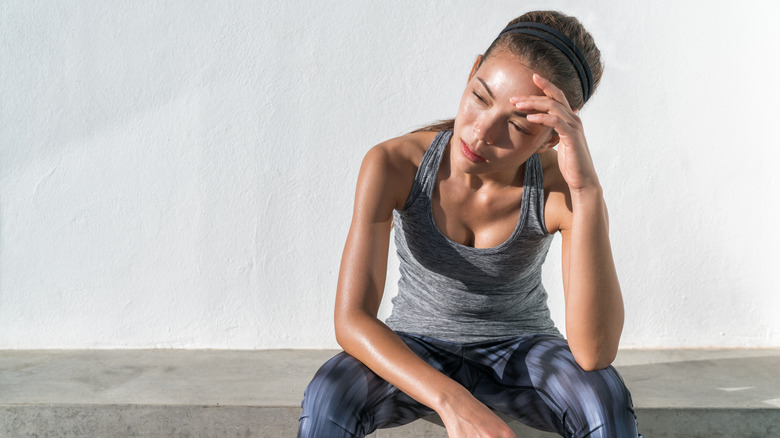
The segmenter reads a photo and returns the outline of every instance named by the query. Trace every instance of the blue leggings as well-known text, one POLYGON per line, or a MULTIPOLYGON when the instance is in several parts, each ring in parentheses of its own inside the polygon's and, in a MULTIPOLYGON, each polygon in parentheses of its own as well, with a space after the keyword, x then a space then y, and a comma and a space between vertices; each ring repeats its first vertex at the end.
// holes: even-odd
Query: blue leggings
MULTIPOLYGON (((576 364, 566 341, 560 337, 534 335, 494 342, 462 344, 404 333, 398 333, 404 342, 419 356, 438 370, 459 382, 484 404, 531 427, 557 433, 565 437, 637 437, 636 419, 630 395, 617 371, 612 367, 598 371, 586 372, 576 364)), ((315 375, 305 392, 299 424, 298 437, 363 437, 377 429, 402 425, 434 412, 385 381, 352 356, 342 352, 325 363, 315 375)))

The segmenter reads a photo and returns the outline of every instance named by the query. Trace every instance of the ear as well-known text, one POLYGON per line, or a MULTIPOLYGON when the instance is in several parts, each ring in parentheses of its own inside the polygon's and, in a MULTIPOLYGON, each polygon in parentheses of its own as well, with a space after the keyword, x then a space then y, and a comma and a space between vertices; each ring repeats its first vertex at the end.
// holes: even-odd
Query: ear
POLYGON ((540 152, 545 151, 551 149, 557 145, 560 141, 560 137, 559 136, 555 130, 552 130, 549 138, 540 149, 539 153, 540 152))
POLYGON ((474 63, 470 73, 469 76, 468 80, 470 83, 470 81, 473 77, 481 64, 483 60, 483 55, 478 55, 474 63))

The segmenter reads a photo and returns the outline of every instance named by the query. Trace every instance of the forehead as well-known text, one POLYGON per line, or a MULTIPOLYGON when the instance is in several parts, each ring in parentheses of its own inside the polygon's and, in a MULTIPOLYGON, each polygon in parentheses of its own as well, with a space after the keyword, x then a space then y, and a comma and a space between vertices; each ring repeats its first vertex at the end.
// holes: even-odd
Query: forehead
POLYGON ((542 90, 537 87, 533 82, 532 76, 534 72, 523 59, 511 54, 499 54, 492 55, 485 59, 475 74, 475 78, 481 79, 489 88, 492 93, 498 97, 504 97, 508 98, 513 96, 530 95, 543 95, 542 90))

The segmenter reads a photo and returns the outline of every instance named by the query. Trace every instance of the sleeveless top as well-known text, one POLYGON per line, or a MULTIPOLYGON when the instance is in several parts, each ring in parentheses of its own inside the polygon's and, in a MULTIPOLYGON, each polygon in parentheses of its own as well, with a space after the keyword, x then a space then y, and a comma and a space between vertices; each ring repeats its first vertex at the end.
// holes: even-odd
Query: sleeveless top
POLYGON ((386 322, 391 329, 459 343, 466 343, 505 339, 530 334, 543 334, 561 336, 550 317, 546 292, 541 282, 541 268, 553 237, 545 228, 543 215, 544 197, 541 161, 537 153, 526 161, 519 220, 511 236, 500 245, 490 248, 473 248, 450 240, 438 228, 434 221, 431 201, 441 160, 452 135, 451 130, 438 133, 422 158, 411 192, 403 209, 394 211, 394 231, 400 270, 397 296, 392 299, 393 309, 386 322))

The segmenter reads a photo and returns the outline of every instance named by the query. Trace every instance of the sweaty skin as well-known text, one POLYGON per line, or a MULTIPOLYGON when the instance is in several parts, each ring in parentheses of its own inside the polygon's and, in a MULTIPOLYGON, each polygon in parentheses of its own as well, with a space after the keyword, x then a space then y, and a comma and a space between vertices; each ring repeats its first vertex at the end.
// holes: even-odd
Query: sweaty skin
MULTIPOLYGON (((530 70, 523 60, 513 55, 498 53, 474 65, 460 103, 452 139, 442 160, 433 197, 433 217, 441 232, 457 243, 482 248, 497 246, 507 239, 516 225, 522 194, 523 164, 533 153, 540 153, 544 173, 545 221, 549 233, 561 232, 563 284, 565 293, 567 338, 576 361, 585 371, 605 368, 614 360, 623 324, 623 302, 609 243, 607 213, 599 180, 591 160, 580 119, 558 87, 530 70)), ((420 132, 393 139, 373 147, 363 160, 357 186, 353 216, 340 267, 335 313, 336 337, 343 349, 403 392, 439 413, 450 437, 515 437, 509 426, 465 389, 417 357, 390 328, 376 318, 385 281, 393 209, 403 208, 422 157, 436 133, 420 132)))

